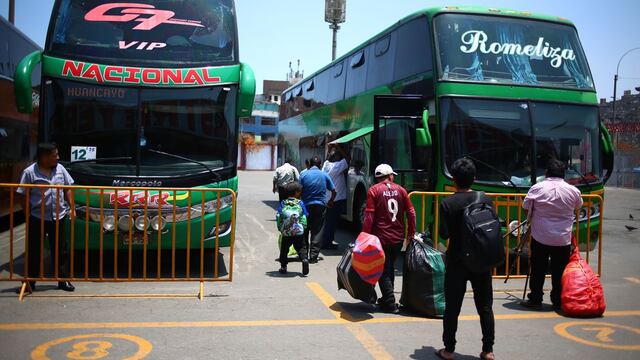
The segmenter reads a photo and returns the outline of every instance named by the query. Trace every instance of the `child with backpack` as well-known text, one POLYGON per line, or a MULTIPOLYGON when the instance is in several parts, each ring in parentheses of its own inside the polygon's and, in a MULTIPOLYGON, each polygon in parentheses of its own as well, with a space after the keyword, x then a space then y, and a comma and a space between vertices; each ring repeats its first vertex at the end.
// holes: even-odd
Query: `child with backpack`
POLYGON ((307 247, 304 240, 304 233, 307 226, 307 219, 308 213, 304 204, 300 199, 302 191, 302 187, 299 183, 294 181, 289 183, 284 186, 286 197, 279 205, 276 216, 277 227, 283 237, 280 246, 280 254, 279 259, 281 266, 279 270, 280 274, 287 274, 287 269, 289 248, 293 245, 302 263, 302 273, 306 276, 309 272, 309 264, 307 256, 307 247))

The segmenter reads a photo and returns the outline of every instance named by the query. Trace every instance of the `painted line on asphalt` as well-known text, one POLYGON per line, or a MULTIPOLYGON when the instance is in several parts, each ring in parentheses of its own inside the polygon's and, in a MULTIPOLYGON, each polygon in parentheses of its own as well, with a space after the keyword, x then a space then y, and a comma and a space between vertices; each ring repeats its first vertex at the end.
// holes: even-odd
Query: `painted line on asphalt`
POLYGON ((355 319, 339 305, 336 301, 320 284, 313 282, 308 282, 307 285, 316 296, 335 317, 336 321, 340 321, 345 324, 348 331, 355 337, 374 359, 379 360, 391 360, 393 358, 384 348, 365 328, 354 322, 355 319))
MULTIPOLYGON (((74 322, 58 323, 0 323, 0 331, 39 330, 61 330, 84 329, 108 329, 163 328, 206 328, 229 327, 266 327, 289 326, 328 325, 343 325, 355 322, 359 324, 422 323, 431 322, 441 322, 441 319, 414 317, 394 316, 396 317, 388 317, 364 319, 354 318, 348 320, 343 318, 339 319, 279 320, 214 321, 182 322, 95 322, 76 323, 74 322)), ((534 312, 523 314, 495 314, 495 320, 501 320, 559 319, 564 317, 555 313, 534 312)), ((640 316, 640 310, 606 311, 603 318, 640 316)), ((461 315, 459 321, 478 321, 479 317, 475 315, 461 315)))
POLYGON ((640 284, 640 279, 636 277, 625 277, 624 279, 635 284, 640 284))

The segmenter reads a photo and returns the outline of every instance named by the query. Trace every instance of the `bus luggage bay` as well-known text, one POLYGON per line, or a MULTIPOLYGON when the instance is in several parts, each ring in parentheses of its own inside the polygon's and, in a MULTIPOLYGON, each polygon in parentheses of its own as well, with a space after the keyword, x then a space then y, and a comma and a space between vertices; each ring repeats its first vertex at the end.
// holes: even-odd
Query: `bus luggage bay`
MULTIPOLYGON (((373 182, 372 171, 378 163, 388 163, 400 174, 396 179, 410 191, 452 191, 453 183, 448 168, 456 159, 466 156, 473 159, 478 169, 476 189, 494 193, 526 193, 531 185, 543 179, 547 160, 557 157, 568 165, 566 181, 577 186, 585 194, 602 194, 613 165, 612 146, 609 134, 599 119, 595 88, 588 64, 574 25, 566 19, 511 10, 451 6, 422 10, 404 18, 284 92, 280 110, 281 158, 291 157, 300 165, 312 155, 324 155, 331 143, 344 145, 353 159, 348 174, 349 197, 345 217, 359 226, 367 188, 373 182)), ((579 211, 581 243, 588 229, 594 239, 598 239, 599 217, 597 204, 587 204, 579 211), (587 216, 591 219, 587 230, 587 216)), ((515 200, 505 196, 502 200, 510 206, 511 218, 520 213, 515 200)), ((433 209, 428 201, 424 222, 433 223, 433 209)), ((503 203, 501 217, 506 228, 506 216, 503 203)), ((420 215, 422 204, 415 203, 420 215)))
MULTIPOLYGON (((108 187, 174 188, 227 188, 237 191, 236 169, 238 118, 250 114, 255 90, 255 82, 251 68, 239 61, 235 6, 233 0, 150 1, 145 0, 123 3, 108 1, 57 0, 54 5, 44 51, 37 51, 24 58, 19 65, 15 75, 16 101, 20 112, 31 112, 31 73, 37 64, 42 64, 41 106, 38 140, 57 143, 62 164, 68 169, 78 185, 108 187)), ((193 229, 205 229, 205 247, 213 247, 213 241, 206 241, 219 234, 221 246, 228 246, 231 232, 232 194, 222 194, 218 204, 216 192, 201 192, 201 196, 190 197, 186 191, 118 190, 92 190, 75 190, 77 214, 75 227, 84 228, 89 218, 89 248, 98 249, 98 239, 104 237, 104 244, 111 244, 116 232, 128 232, 130 227, 135 234, 120 234, 119 239, 133 239, 134 245, 141 246, 146 238, 157 238, 160 231, 163 242, 171 242, 169 229, 174 226, 178 234, 176 248, 200 248, 201 232, 193 230, 188 236, 186 222, 191 221, 193 229), (216 209, 220 209, 218 226, 216 226, 216 209), (175 209, 176 215, 170 214, 165 209, 175 209)), ((75 233, 76 248, 84 248, 85 231, 75 233)), ((128 244, 121 242, 119 246, 126 249, 128 244)))

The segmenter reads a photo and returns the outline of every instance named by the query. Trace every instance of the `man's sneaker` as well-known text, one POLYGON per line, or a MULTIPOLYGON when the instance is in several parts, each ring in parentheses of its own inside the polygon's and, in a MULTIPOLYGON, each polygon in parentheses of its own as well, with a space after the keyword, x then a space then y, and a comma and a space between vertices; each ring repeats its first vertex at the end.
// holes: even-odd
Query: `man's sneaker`
POLYGON ((58 289, 69 292, 71 292, 75 291, 75 287, 69 282, 58 282, 58 289))
POLYGON ((302 274, 305 276, 309 274, 309 261, 307 259, 303 259, 302 262, 302 274))
POLYGON ((530 309, 537 310, 542 310, 542 303, 540 302, 533 302, 530 300, 526 300, 528 301, 521 301, 520 304, 522 306, 530 309))
POLYGON ((280 268, 279 271, 280 274, 287 274, 287 268, 288 267, 284 266, 280 268))
POLYGON ((313 257, 308 260, 308 261, 310 264, 314 264, 318 263, 318 259, 317 257, 313 257))

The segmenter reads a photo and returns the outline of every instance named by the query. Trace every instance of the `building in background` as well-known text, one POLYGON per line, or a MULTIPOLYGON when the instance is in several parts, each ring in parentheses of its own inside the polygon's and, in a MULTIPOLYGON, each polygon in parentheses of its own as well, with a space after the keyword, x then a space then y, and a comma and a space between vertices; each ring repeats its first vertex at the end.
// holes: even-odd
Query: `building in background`
POLYGON ((240 125, 240 144, 238 164, 240 169, 247 170, 272 170, 276 168, 279 162, 277 158, 278 132, 278 118, 281 93, 291 84, 287 81, 263 80, 263 94, 257 95, 255 99, 252 113, 250 117, 243 118, 240 125))
MULTIPOLYGON (((615 162, 613 174, 608 183, 609 186, 618 186, 625 187, 640 188, 640 93, 632 94, 632 90, 625 90, 621 98, 616 101, 616 120, 612 119, 613 113, 612 101, 607 102, 606 99, 600 99, 600 115, 612 135, 615 148, 615 162)), ((640 92, 640 86, 635 89, 640 92)))

